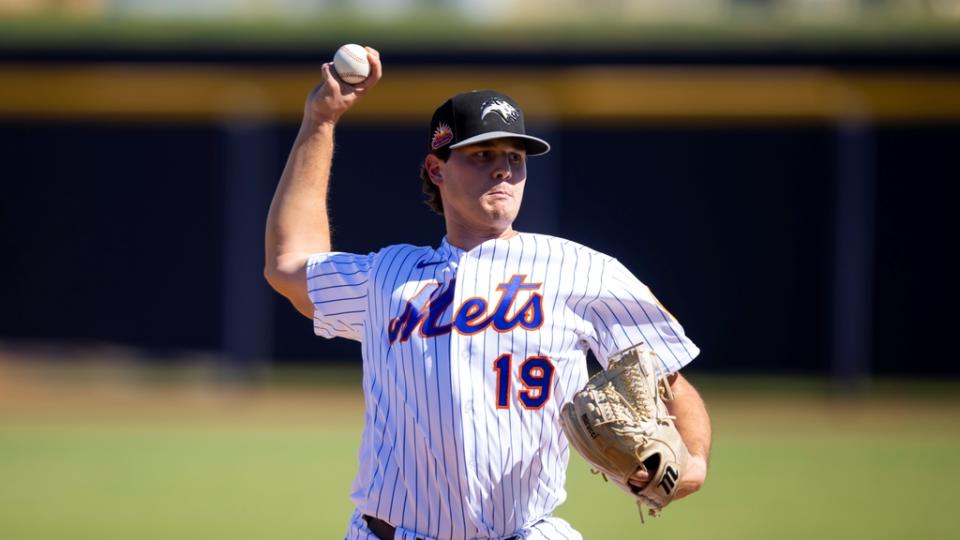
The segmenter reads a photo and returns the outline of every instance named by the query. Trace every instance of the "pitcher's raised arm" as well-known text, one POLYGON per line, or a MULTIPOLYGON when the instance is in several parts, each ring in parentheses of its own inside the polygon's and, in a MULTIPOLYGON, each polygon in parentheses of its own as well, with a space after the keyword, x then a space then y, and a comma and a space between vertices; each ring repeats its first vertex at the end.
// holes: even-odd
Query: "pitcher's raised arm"
POLYGON ((322 82, 311 91, 306 101, 302 123, 282 174, 271 204, 266 225, 265 242, 265 277, 273 288, 288 299, 305 316, 313 318, 313 306, 307 294, 305 264, 311 254, 331 251, 330 227, 327 206, 328 186, 332 160, 335 127, 340 118, 379 81, 382 75, 382 68, 377 50, 366 47, 371 72, 366 80, 355 85, 345 83, 336 73, 331 62, 322 65, 322 82))

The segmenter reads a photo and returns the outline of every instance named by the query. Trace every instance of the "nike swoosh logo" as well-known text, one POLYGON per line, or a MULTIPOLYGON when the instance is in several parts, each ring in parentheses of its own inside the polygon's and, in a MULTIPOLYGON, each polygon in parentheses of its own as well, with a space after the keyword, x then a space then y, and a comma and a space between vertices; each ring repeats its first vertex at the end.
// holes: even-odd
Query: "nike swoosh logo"
POLYGON ((416 265, 416 267, 421 269, 426 267, 435 265, 442 264, 447 261, 437 261, 429 262, 419 261, 416 265))

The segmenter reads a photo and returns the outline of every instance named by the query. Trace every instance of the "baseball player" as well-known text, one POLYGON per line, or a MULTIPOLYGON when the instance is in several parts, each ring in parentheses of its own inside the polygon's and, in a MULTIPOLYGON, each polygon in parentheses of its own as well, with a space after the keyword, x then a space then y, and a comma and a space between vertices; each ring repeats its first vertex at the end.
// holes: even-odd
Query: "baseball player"
MULTIPOLYGON (((618 260, 565 239, 516 231, 512 227, 524 194, 528 158, 549 152, 548 142, 525 133, 522 111, 510 97, 494 91, 465 92, 452 97, 435 110, 421 174, 432 208, 443 216, 447 234, 434 247, 392 245, 370 254, 332 252, 326 202, 335 126, 342 115, 375 86, 383 74, 378 52, 368 47, 371 76, 363 83, 348 86, 327 64, 322 67, 322 82, 307 98, 304 117, 271 206, 266 231, 266 279, 313 323, 316 335, 357 340, 362 344, 365 423, 351 496, 356 507, 345 536, 348 540, 401 539, 580 539, 580 534, 552 512, 566 497, 564 485, 570 447, 557 422, 559 409, 588 379, 585 354, 590 348, 603 366, 611 353, 641 341, 654 349, 669 373, 675 397, 670 410, 692 457, 678 484, 681 497, 698 489, 705 480, 710 446, 710 424, 702 400, 678 371, 699 353, 678 322, 618 260)), ((648 478, 639 472, 632 481, 642 486, 648 478)))

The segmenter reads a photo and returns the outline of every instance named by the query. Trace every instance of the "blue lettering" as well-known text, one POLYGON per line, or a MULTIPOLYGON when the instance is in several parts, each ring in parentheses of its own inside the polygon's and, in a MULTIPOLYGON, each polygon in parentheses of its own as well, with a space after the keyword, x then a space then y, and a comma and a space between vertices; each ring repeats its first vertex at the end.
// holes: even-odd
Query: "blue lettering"
POLYGON ((449 333, 451 328, 451 324, 438 325, 439 320, 452 302, 455 290, 455 284, 456 280, 454 278, 449 284, 447 288, 438 296, 430 301, 427 309, 429 314, 421 329, 421 333, 426 337, 432 337, 449 333))
POLYGON ((411 300, 407 302, 401 315, 389 321, 388 334, 391 343, 406 341, 419 326, 421 335, 431 337, 447 334, 453 329, 464 335, 471 335, 482 331, 491 326, 498 332, 507 332, 519 327, 529 331, 539 329, 544 321, 544 316, 541 293, 533 292, 514 315, 509 317, 520 291, 535 291, 540 289, 541 283, 525 283, 526 275, 513 275, 508 282, 497 285, 497 290, 501 291, 501 296, 492 314, 487 315, 488 304, 485 299, 476 297, 465 300, 453 314, 451 323, 441 324, 441 319, 453 302, 456 280, 451 280, 443 290, 439 285, 422 309, 417 309, 411 300))
MULTIPOLYGON (((507 319, 508 314, 516 298, 517 293, 521 290, 534 290, 539 289, 540 284, 527 284, 523 283, 526 276, 520 275, 514 275, 507 283, 498 285, 497 289, 503 291, 501 298, 492 317, 493 328, 500 332, 506 332, 516 327, 523 316, 523 309, 519 312, 511 319, 507 319)), ((541 322, 542 320, 542 306, 541 309, 541 322)))
POLYGON ((533 330, 537 329, 543 324, 544 316, 542 306, 542 295, 534 293, 531 297, 520 309, 516 319, 520 326, 527 330, 533 330))
POLYGON ((487 302, 481 298, 472 298, 467 300, 461 305, 453 324, 456 329, 462 334, 470 335, 481 331, 491 323, 489 318, 484 319, 473 325, 473 321, 484 316, 487 308, 487 302))
POLYGON ((423 319, 427 312, 421 313, 409 302, 408 302, 403 313, 398 317, 391 320, 388 326, 388 332, 391 344, 398 339, 398 334, 401 342, 408 340, 411 334, 416 327, 423 319))

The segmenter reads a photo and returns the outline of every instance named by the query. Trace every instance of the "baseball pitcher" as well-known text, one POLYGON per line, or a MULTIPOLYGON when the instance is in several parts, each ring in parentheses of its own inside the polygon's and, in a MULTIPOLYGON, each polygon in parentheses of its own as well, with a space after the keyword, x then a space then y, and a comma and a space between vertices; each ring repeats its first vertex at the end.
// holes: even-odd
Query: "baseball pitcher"
POLYGON ((271 205, 266 230, 266 279, 312 322, 316 335, 357 340, 362 344, 363 387, 366 411, 357 472, 351 495, 355 508, 344 537, 351 540, 400 539, 581 539, 579 532, 552 513, 565 499, 564 483, 571 444, 606 478, 634 497, 646 512, 656 514, 667 504, 699 489, 706 478, 711 432, 705 407, 696 390, 678 372, 700 352, 677 321, 642 282, 614 258, 565 239, 515 230, 512 226, 524 196, 530 158, 549 152, 548 142, 526 133, 522 109, 512 98, 492 90, 461 92, 437 107, 424 141, 421 181, 430 206, 445 222, 446 234, 435 246, 391 245, 366 255, 333 251, 326 205, 335 127, 340 118, 377 85, 384 72, 377 51, 367 47, 370 76, 354 86, 341 80, 329 63, 322 66, 322 82, 307 97, 302 123, 271 205), (586 351, 592 350, 605 370, 588 379, 586 351))

